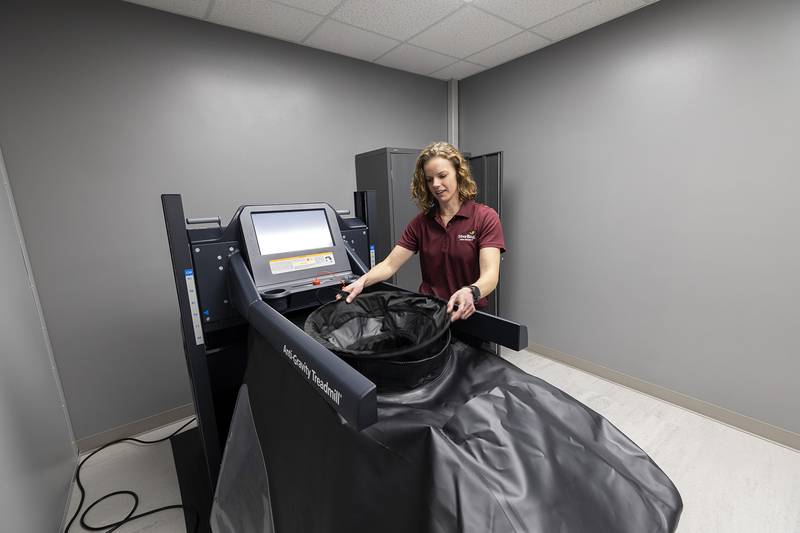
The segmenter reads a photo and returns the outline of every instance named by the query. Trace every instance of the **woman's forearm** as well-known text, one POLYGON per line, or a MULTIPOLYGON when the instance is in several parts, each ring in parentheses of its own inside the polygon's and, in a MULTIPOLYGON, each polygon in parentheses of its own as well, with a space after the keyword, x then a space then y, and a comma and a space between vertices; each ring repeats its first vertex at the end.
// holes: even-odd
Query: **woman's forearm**
POLYGON ((376 265, 359 279, 364 281, 364 286, 367 287, 384 281, 392 277, 395 272, 384 260, 376 265))
POLYGON ((500 250, 496 248, 482 248, 479 257, 480 265, 480 275, 477 281, 473 283, 480 290, 482 298, 487 296, 496 289, 499 280, 500 260, 500 250))
POLYGON ((377 264, 358 280, 364 282, 364 287, 376 284, 384 281, 392 277, 406 261, 415 253, 400 246, 395 246, 387 257, 382 261, 377 264))
POLYGON ((472 284, 480 289, 481 298, 485 297, 492 293, 496 288, 498 281, 498 276, 490 273, 486 273, 481 275, 477 281, 472 284))

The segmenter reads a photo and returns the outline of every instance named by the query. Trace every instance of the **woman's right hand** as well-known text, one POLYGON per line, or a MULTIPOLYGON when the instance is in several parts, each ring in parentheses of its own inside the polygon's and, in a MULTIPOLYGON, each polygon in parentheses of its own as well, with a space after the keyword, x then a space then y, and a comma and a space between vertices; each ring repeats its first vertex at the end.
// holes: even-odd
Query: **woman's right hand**
MULTIPOLYGON (((350 303, 362 292, 365 287, 365 279, 363 275, 361 278, 350 284, 342 288, 342 291, 349 293, 346 299, 346 303, 350 303)), ((337 295, 336 298, 338 301, 341 297, 341 295, 337 295)))
MULTIPOLYGON (((342 291, 349 293, 346 299, 346 303, 351 303, 364 289, 367 285, 367 277, 370 280, 369 285, 384 281, 392 277, 402 265, 408 261, 415 253, 403 247, 396 245, 392 250, 387 258, 383 260, 354 282, 342 288, 342 291)), ((342 295, 337 295, 335 299, 340 300, 342 295)))

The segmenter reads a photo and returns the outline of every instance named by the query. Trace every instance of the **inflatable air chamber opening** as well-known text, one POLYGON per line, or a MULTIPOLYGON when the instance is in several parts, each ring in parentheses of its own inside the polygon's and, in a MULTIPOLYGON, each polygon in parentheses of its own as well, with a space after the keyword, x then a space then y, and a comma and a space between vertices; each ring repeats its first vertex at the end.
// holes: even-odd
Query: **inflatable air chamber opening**
POLYGON ((307 318, 304 329, 313 338, 347 362, 384 390, 414 388, 433 379, 439 375, 450 354, 450 320, 446 310, 446 302, 422 295, 400 292, 379 291, 361 295, 349 304, 342 300, 331 302, 320 307, 307 318))

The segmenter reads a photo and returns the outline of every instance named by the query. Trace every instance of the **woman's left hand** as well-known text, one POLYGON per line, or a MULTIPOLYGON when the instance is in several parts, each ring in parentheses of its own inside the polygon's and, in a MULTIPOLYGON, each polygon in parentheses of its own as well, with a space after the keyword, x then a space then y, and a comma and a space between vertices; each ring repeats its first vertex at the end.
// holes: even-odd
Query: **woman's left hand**
POLYGON ((462 319, 465 319, 474 314, 476 310, 473 299, 472 291, 468 287, 464 287, 453 293, 448 302, 447 313, 451 313, 451 321, 462 319), (458 305, 458 309, 453 309, 458 305))

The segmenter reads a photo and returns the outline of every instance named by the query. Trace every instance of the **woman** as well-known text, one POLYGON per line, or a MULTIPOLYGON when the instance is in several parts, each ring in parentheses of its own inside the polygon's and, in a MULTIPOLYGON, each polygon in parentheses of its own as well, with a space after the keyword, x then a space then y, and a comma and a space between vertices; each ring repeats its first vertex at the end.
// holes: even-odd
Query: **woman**
POLYGON ((427 146, 417 158, 410 194, 421 212, 409 223, 400 239, 387 257, 363 276, 343 289, 348 295, 346 300, 349 304, 368 286, 390 279, 415 253, 419 252, 422 280, 419 292, 448 300, 447 310, 453 320, 466 319, 477 310, 488 306, 487 296, 497 287, 501 253, 505 251, 503 230, 497 213, 490 207, 474 202, 477 191, 467 161, 457 149, 448 143, 438 142, 427 146))

